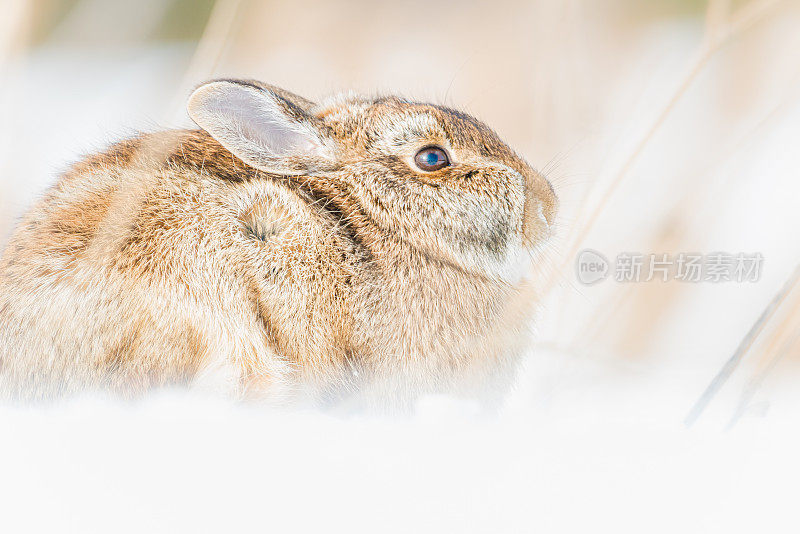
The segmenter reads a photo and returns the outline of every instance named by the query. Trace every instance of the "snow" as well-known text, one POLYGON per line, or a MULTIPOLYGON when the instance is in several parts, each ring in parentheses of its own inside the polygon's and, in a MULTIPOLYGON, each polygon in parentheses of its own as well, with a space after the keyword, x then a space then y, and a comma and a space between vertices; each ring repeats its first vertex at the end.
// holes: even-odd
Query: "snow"
MULTIPOLYGON (((794 459, 797 444, 791 421, 740 425, 730 432, 687 428, 666 408, 677 400, 663 397, 661 406, 639 386, 623 385, 610 389, 565 384, 568 401, 532 403, 525 391, 517 391, 498 415, 475 414, 474 406, 445 398, 424 398, 415 416, 401 421, 354 415, 343 418, 316 412, 292 413, 238 405, 178 392, 163 392, 134 405, 90 398, 47 408, 2 408, 0 418, 4 436, 0 445, 0 531, 7 532, 476 532, 604 531, 629 532, 788 531, 794 515, 793 481, 800 466, 794 459)), ((573 374, 529 368, 539 380, 568 381, 573 374)))

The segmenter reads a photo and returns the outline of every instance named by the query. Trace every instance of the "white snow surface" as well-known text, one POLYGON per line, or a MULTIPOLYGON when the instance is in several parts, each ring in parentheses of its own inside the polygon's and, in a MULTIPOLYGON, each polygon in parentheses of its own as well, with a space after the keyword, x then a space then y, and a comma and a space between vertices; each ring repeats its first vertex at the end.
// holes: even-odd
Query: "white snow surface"
POLYGON ((319 412, 288 412, 234 404, 172 390, 132 404, 90 397, 47 408, 0 408, 0 481, 0 532, 548 532, 585 531, 644 532, 788 532, 796 524, 793 486, 798 474, 796 417, 774 413, 768 422, 757 414, 746 417, 728 432, 711 423, 688 429, 682 425, 685 398, 654 390, 646 378, 622 383, 564 365, 557 354, 532 355, 520 382, 531 386, 514 391, 499 414, 481 414, 472 404, 439 397, 422 399, 414 416, 401 420, 352 415, 343 418, 319 412), (559 396, 550 399, 536 383, 560 384, 559 396))

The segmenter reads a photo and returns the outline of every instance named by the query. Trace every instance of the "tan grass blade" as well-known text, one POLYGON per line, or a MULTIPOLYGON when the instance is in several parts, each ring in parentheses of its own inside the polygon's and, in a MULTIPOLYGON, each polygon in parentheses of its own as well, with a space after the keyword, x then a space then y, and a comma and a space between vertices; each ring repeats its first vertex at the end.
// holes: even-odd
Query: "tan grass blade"
POLYGON ((208 20, 184 75, 170 110, 175 113, 177 120, 185 117, 185 103, 189 92, 200 80, 211 77, 216 71, 222 56, 229 42, 239 16, 242 0, 216 0, 208 20))
MULTIPOLYGON (((680 250, 690 230, 687 221, 687 214, 700 212, 714 207, 713 189, 717 182, 698 179, 710 174, 724 163, 733 154, 743 149, 765 131, 767 126, 776 119, 780 118, 788 106, 796 102, 799 95, 796 84, 792 83, 787 95, 779 100, 759 121, 736 142, 706 166, 689 176, 687 182, 693 184, 692 188, 687 187, 684 193, 665 217, 661 225, 662 231, 655 235, 649 250, 667 252, 680 250)), ((636 293, 632 284, 623 288, 614 296, 613 303, 606 307, 608 312, 581 330, 587 333, 580 338, 583 345, 596 344, 601 333, 612 331, 611 322, 619 320, 620 311, 631 299, 638 299, 629 315, 634 319, 635 325, 629 322, 625 323, 625 332, 636 332, 636 337, 641 341, 653 338, 652 329, 661 313, 653 314, 652 310, 665 311, 688 286, 681 284, 663 287, 657 282, 636 293)), ((800 70, 793 76, 794 80, 800 79, 800 70)), ((626 344, 636 346, 630 339, 626 339, 626 344)))
MULTIPOLYGON (((9 66, 13 58, 21 56, 28 44, 32 15, 31 4, 25 0, 9 0, 3 4, 3 14, 0 18, 0 74, 6 89, 11 86, 10 79, 14 74, 9 66)), ((9 121, 3 115, 12 103, 6 101, 10 96, 0 94, 0 151, 0 199, 5 199, 11 185, 9 180, 4 179, 10 166, 10 156, 14 151, 12 147, 13 132, 10 128, 9 121)), ((3 209, 0 213, 0 253, 5 243, 5 238, 10 231, 12 222, 9 210, 3 209)))
POLYGON ((692 61, 677 88, 646 131, 620 169, 614 176, 597 204, 583 223, 579 226, 561 266, 562 271, 572 259, 593 226, 606 207, 614 192, 626 177, 644 150, 661 127, 697 77, 717 51, 733 37, 760 21, 767 13, 783 0, 763 0, 749 3, 736 12, 723 30, 714 30, 715 37, 707 37, 692 61))

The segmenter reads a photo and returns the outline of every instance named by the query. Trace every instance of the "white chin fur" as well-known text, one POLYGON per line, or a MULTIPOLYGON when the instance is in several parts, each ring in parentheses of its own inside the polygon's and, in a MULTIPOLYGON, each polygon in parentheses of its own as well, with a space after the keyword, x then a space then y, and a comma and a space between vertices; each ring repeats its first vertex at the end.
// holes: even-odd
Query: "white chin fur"
POLYGON ((469 269, 481 272, 490 277, 511 285, 518 285, 530 279, 533 274, 534 251, 526 248, 522 243, 520 238, 508 246, 507 251, 502 259, 495 260, 479 254, 460 255, 460 263, 469 269))
POLYGON ((509 245, 507 251, 503 258, 499 260, 493 260, 477 255, 462 256, 461 261, 470 268, 478 270, 495 279, 511 285, 518 285, 530 279, 533 274, 533 252, 525 247, 520 240, 516 240, 509 245))
POLYGON ((517 285, 527 280, 531 277, 533 269, 531 253, 520 244, 516 244, 508 248, 509 250, 504 262, 496 264, 495 275, 503 281, 512 285, 517 285))

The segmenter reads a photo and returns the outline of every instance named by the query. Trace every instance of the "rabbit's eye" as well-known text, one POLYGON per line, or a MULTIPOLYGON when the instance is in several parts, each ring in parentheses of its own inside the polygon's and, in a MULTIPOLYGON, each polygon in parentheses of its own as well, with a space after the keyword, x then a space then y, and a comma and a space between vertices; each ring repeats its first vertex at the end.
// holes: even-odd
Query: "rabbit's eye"
POLYGON ((437 146, 431 146, 420 149, 417 153, 414 160, 418 168, 424 171, 429 172, 438 170, 448 166, 450 162, 446 152, 441 148, 437 146))

